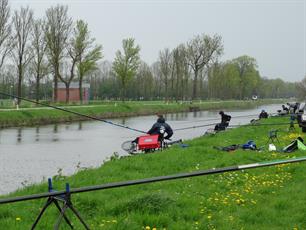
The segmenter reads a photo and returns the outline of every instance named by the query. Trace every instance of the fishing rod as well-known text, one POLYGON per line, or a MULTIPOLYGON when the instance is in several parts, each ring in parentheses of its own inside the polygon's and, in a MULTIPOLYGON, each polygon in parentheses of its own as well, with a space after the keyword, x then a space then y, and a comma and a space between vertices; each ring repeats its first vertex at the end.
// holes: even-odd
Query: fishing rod
MULTIPOLYGON (((200 122, 204 122, 213 121, 220 120, 220 118, 212 118, 210 119, 200 119, 200 120, 180 122, 180 124, 189 123, 200 122)), ((231 117, 232 119, 241 118, 253 117, 257 117, 260 115, 256 114, 248 114, 250 115, 245 115, 233 116, 231 117)), ((270 113, 269 116, 272 117, 287 117, 290 115, 274 116, 279 114, 278 113, 270 113)))
MULTIPOLYGON (((294 163, 306 161, 306 157, 302 157, 298 158, 294 158, 288 159, 254 163, 242 165, 232 166, 220 168, 214 168, 206 170, 197 171, 193 172, 176 174, 172 175, 163 176, 134 180, 118 182, 108 183, 100 185, 91 186, 83 187, 78 188, 69 190, 69 194, 81 193, 85 192, 89 192, 114 188, 124 187, 142 184, 145 184, 158 182, 179 179, 194 177, 199 176, 203 176, 228 172, 235 171, 258 168, 262 167, 266 167, 284 164, 294 163)), ((0 204, 12 203, 30 200, 34 200, 43 198, 59 196, 67 194, 67 191, 58 191, 54 192, 50 192, 38 194, 34 194, 25 196, 13 197, 12 198, 0 199, 0 204)))
MULTIPOLYGON (((262 123, 264 124, 256 123, 250 123, 252 124, 238 125, 230 125, 226 127, 238 127, 255 126, 263 126, 280 125, 289 125, 292 123, 262 123)), ((198 128, 205 127, 213 126, 221 123, 211 123, 209 124, 194 126, 187 127, 175 129, 172 131, 180 131, 185 130, 198 128)))
POLYGON ((0 91, 0 95, 8 96, 8 97, 20 99, 21 100, 30 102, 36 104, 62 111, 76 115, 90 119, 99 121, 112 125, 123 128, 127 129, 141 133, 146 134, 146 132, 138 129, 133 128, 116 123, 96 117, 84 114, 70 110, 66 109, 40 102, 35 101, 25 98, 14 95, 1 92, 0 91))
MULTIPOLYGON (((200 122, 204 122, 213 121, 220 120, 220 118, 212 118, 210 119, 203 119, 192 121, 180 122, 180 124, 189 123, 200 122)), ((238 118, 253 117, 258 117, 258 114, 253 114, 255 115, 251 114, 253 115, 242 115, 231 117, 233 119, 238 118)))

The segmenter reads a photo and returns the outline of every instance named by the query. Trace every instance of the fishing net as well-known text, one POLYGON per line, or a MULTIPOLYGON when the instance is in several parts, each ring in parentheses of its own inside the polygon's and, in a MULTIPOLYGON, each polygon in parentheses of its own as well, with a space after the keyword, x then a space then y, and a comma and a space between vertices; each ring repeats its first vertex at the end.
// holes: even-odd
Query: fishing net
POLYGON ((125 151, 131 154, 133 154, 136 150, 136 143, 135 143, 131 141, 124 141, 126 142, 122 143, 121 148, 125 151))

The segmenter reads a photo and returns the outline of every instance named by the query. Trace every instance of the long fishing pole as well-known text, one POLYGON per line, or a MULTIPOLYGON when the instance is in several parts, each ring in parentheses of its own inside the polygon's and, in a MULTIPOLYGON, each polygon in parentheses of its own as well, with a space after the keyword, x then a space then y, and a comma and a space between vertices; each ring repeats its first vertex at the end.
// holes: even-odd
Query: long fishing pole
MULTIPOLYGON (((239 127, 256 126, 264 126, 285 125, 289 125, 292 123, 250 123, 252 124, 236 125, 230 125, 226 127, 239 127)), ((213 126, 221 123, 211 123, 209 124, 194 126, 187 127, 175 129, 172 131, 179 131, 198 128, 204 127, 208 127, 213 126)))
MULTIPOLYGON (((180 122, 180 124, 189 123, 200 122, 204 122, 213 121, 220 120, 220 118, 213 118, 209 119, 203 119, 192 121, 184 121, 180 122)), ((249 114, 247 115, 232 116, 231 118, 233 119, 240 118, 254 117, 258 117, 260 115, 256 114, 249 114)), ((274 116, 279 114, 277 113, 270 113, 269 116, 272 117, 280 117, 280 118, 284 117, 288 117, 290 115, 274 116)))
MULTIPOLYGON (((283 160, 279 160, 264 162, 260 162, 242 165, 232 166, 221 168, 215 168, 193 172, 187 173, 183 173, 171 175, 155 177, 142 179, 119 182, 110 183, 99 185, 83 187, 69 190, 69 194, 95 191, 121 187, 125 187, 135 185, 151 183, 171 180, 201 176, 223 173, 233 171, 237 171, 262 167, 266 167, 284 164, 294 163, 306 161, 306 157, 301 157, 299 158, 295 158, 283 160)), ((12 203, 30 200, 34 200, 44 198, 58 196, 62 195, 67 194, 67 191, 59 191, 55 192, 51 192, 17 197, 2 199, 0 199, 0 204, 12 203)))
MULTIPOLYGON (((210 119, 201 119, 193 121, 184 121, 179 123, 181 124, 188 123, 201 122, 216 121, 221 119, 219 118, 212 118, 210 119)), ((249 115, 244 115, 234 116, 230 117, 233 119, 238 118, 255 117, 258 117, 258 114, 251 114, 249 115)))
POLYGON ((21 100, 30 102, 36 104, 62 111, 80 116, 90 119, 99 121, 112 125, 123 128, 127 129, 141 133, 145 133, 144 134, 147 132, 137 129, 133 128, 119 124, 106 120, 96 117, 84 114, 70 110, 62 108, 56 106, 50 105, 40 102, 35 101, 25 98, 14 95, 9 94, 1 92, 0 91, 0 95, 8 96, 8 97, 20 99, 21 100))

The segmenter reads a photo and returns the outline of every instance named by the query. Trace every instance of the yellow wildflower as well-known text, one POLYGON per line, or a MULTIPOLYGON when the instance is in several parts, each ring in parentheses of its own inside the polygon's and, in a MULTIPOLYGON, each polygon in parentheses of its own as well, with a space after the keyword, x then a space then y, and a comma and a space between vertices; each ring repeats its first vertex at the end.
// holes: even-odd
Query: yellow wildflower
POLYGON ((21 218, 20 217, 16 217, 16 221, 21 221, 21 218))

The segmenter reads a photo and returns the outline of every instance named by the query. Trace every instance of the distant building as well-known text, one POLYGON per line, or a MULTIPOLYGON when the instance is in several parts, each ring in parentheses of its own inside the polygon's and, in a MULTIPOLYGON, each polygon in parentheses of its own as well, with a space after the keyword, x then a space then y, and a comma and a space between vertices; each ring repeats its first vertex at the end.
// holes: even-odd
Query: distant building
MULTIPOLYGON (((69 101, 72 102, 78 102, 80 101, 79 84, 78 82, 73 82, 70 84, 69 91, 69 101)), ((66 100, 66 87, 64 83, 60 82, 59 84, 58 82, 57 98, 58 102, 65 102, 66 100)), ((84 83, 83 82, 82 87, 83 102, 88 102, 90 98, 90 84, 86 83, 84 83)))

